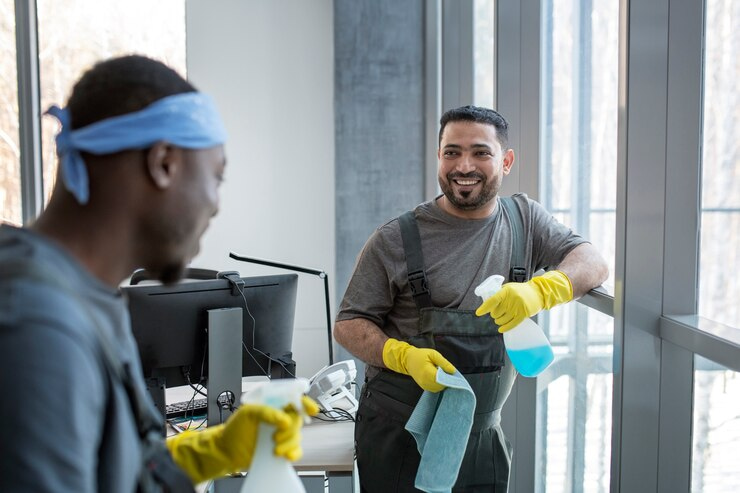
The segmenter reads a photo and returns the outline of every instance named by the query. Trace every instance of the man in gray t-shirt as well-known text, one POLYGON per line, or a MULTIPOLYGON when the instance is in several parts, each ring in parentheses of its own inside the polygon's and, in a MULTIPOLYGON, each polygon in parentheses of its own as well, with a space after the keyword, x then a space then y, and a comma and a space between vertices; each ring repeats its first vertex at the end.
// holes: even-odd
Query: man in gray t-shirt
POLYGON ((476 393, 477 402, 472 430, 454 491, 506 492, 511 451, 500 427, 500 412, 517 374, 505 354, 500 332, 510 330, 527 317, 580 296, 607 279, 606 263, 589 243, 558 222, 537 203, 520 194, 513 196, 505 209, 497 193, 502 179, 513 167, 515 153, 507 147, 507 123, 493 110, 468 106, 446 112, 440 122, 438 179, 443 194, 376 229, 361 251, 338 313, 334 333, 337 341, 367 364, 366 382, 361 395, 355 434, 360 481, 363 492, 415 491, 414 481, 420 458, 410 434, 402 428, 423 390, 437 392, 445 388, 435 381, 438 367, 450 374, 459 369, 476 393), (495 273, 510 278, 513 223, 522 225, 523 278, 509 283, 484 303, 473 293, 476 286, 495 273), (548 272, 530 279, 531 275, 543 269, 548 272))

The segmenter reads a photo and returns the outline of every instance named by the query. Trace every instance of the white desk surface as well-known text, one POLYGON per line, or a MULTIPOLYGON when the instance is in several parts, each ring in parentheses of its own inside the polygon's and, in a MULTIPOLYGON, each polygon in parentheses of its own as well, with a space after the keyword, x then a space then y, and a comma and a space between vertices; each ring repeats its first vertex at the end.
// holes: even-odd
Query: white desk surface
POLYGON ((302 438, 303 457, 293 465, 297 471, 345 471, 349 472, 353 471, 354 453, 354 422, 349 421, 337 422, 324 422, 313 419, 311 423, 302 428, 302 438))

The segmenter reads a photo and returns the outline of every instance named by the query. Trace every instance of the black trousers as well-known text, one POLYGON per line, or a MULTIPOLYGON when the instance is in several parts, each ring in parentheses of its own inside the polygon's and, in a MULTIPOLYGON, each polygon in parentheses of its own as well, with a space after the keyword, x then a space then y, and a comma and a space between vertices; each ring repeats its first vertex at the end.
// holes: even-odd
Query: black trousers
MULTIPOLYGON (((361 493, 415 493, 420 491, 413 486, 421 458, 414 438, 404 428, 422 392, 411 378, 384 370, 365 384, 362 390, 355 429, 355 444, 361 493)), ((497 424, 472 433, 467 446, 461 468, 453 493, 506 493, 508 488, 511 448, 497 424)))

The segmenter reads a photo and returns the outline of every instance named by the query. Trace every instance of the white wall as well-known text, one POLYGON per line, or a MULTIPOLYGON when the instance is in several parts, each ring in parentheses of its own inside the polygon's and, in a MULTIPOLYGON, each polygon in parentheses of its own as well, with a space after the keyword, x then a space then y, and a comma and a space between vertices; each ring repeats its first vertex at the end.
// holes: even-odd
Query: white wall
MULTIPOLYGON (((201 252, 191 265, 220 270, 237 270, 243 275, 279 274, 287 271, 234 261, 228 257, 229 252, 327 271, 330 282, 335 279, 334 204, 333 17, 331 0, 218 0, 187 0, 187 55, 188 77, 198 88, 214 97, 225 122, 229 137, 226 147, 228 164, 225 182, 222 187, 220 212, 203 238, 201 252)), ((328 362, 323 280, 315 276, 299 274, 293 353, 299 376, 310 376, 328 362)), ((330 286, 331 298, 335 295, 333 281, 330 286)), ((332 305, 332 320, 337 308, 332 305)))

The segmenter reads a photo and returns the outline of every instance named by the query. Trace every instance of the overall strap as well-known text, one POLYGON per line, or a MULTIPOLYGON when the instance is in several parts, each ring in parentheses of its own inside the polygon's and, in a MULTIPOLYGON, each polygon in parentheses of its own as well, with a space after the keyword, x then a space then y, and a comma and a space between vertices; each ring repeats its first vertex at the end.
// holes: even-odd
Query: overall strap
POLYGON ((419 310, 423 308, 432 307, 431 297, 424 268, 424 263, 420 235, 417 223, 415 219, 414 211, 409 211, 399 216, 399 222, 407 266, 408 278, 409 285, 411 289, 413 298, 419 310))
POLYGON ((512 241, 512 250, 510 264, 509 280, 513 282, 525 282, 529 278, 525 264, 524 226, 521 212, 512 197, 499 197, 499 202, 503 207, 504 212, 507 216, 511 225, 512 241))
MULTIPOLYGON (((420 235, 417 222, 413 211, 408 211, 398 217, 407 265, 408 279, 414 301, 418 309, 432 307, 431 297, 424 268, 424 263, 420 235)), ((524 226, 521 212, 512 197, 498 197, 511 226, 512 240, 512 250, 510 264, 509 280, 515 282, 526 282, 528 277, 525 259, 524 226)))

